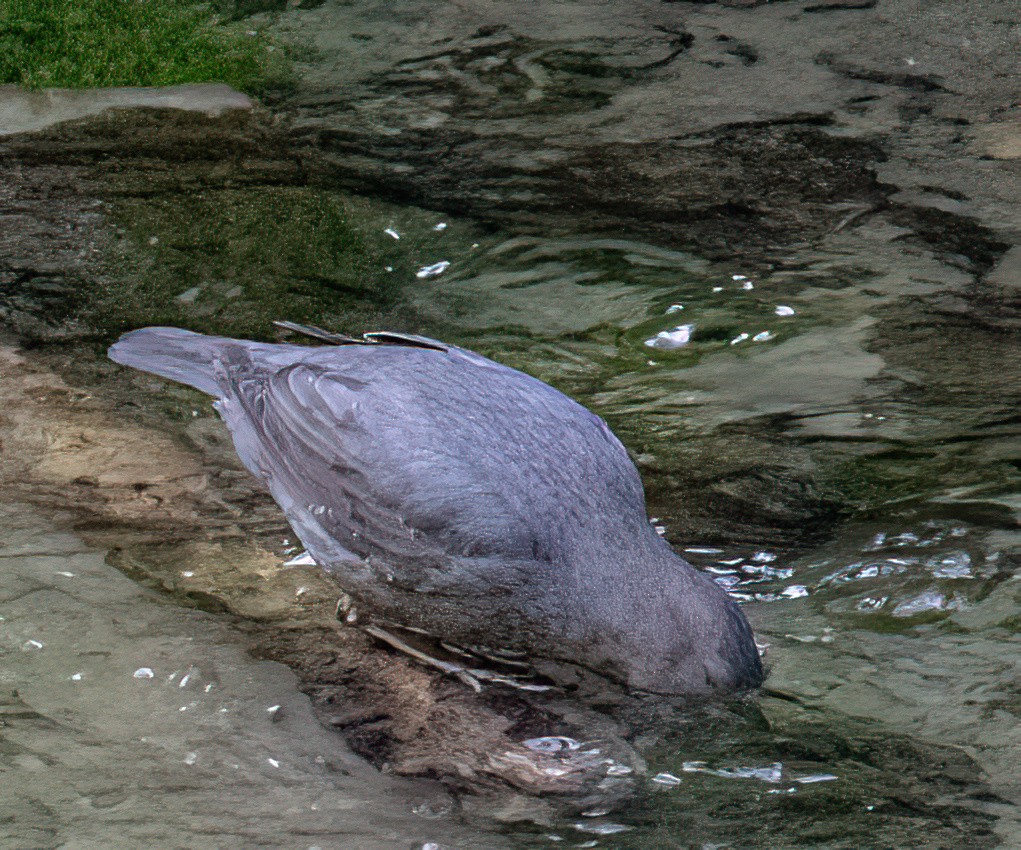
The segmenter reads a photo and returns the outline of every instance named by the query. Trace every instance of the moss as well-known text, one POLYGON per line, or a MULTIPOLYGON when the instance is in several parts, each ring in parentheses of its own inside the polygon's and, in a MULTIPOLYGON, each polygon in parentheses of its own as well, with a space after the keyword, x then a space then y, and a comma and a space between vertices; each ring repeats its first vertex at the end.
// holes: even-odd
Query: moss
POLYGON ((217 80, 252 93, 287 85, 292 75, 283 51, 266 36, 242 25, 222 25, 209 6, 200 6, 186 0, 6 0, 0 4, 0 83, 12 83, 34 88, 61 87, 153 86, 217 80))

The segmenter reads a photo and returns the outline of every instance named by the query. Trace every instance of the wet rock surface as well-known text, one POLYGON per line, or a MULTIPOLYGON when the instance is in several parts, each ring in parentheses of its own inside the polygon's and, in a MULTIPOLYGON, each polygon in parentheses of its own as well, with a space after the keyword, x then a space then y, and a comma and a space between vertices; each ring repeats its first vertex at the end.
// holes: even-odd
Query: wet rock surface
MULTIPOLYGON (((216 116, 167 110, 119 111, 0 139, 0 308, 11 334, 0 361, 2 494, 72 525, 126 574, 188 606, 243 617, 247 646, 296 670, 319 718, 376 766, 401 775, 441 777, 460 797, 429 805, 456 818, 563 826, 561 810, 526 795, 563 791, 568 811, 601 810, 636 792, 652 798, 634 845, 683 833, 711 841, 738 823, 751 843, 854 846, 854 830, 904 845, 924 831, 931 846, 991 846, 1019 835, 1016 702, 1001 655, 1016 637, 1017 597, 1011 590, 1017 509, 1018 197, 1017 33, 1009 2, 914 4, 905 2, 653 3, 408 5, 327 3, 282 15, 279 30, 317 45, 300 91, 285 101, 216 116), (554 669, 569 697, 487 689, 481 697, 336 620, 338 589, 310 568, 282 568, 295 542, 275 508, 237 465, 222 430, 195 395, 146 378, 124 378, 100 361, 102 345, 123 328, 157 319, 245 334, 274 318, 313 320, 353 332, 374 324, 449 337, 549 380, 605 415, 637 457, 655 513, 679 548, 726 547, 697 563, 742 576, 752 618, 774 646, 774 692, 754 706, 654 707, 554 669), (849 515, 923 537, 929 521, 965 523, 977 582, 965 585, 933 570, 888 593, 842 595, 822 564, 862 559, 860 540, 822 553, 811 545, 849 515), (786 763, 781 779, 832 770, 848 782, 802 786, 749 778, 776 796, 721 793, 726 776, 683 774, 687 819, 646 781, 659 770, 684 773, 663 754, 685 751, 715 762, 786 763), (247 221, 294 221, 306 231, 332 225, 350 219, 360 259, 295 260, 270 268, 263 252, 213 260, 227 245, 264 239, 247 221), (642 778, 531 748, 523 742, 560 736, 585 743, 642 778), (643 344, 681 322, 692 322, 691 343, 671 353, 643 344), (768 545, 794 573, 767 576, 749 554, 768 545), (414 269, 449 257, 455 262, 433 288, 415 283, 414 269), (211 246, 179 220, 211 221, 228 236, 211 246), (816 607, 778 615, 767 599, 797 599, 801 587, 816 607), (433 242, 432 227, 454 213, 478 220, 433 242), (344 191, 437 210, 411 212, 336 195, 344 191), (940 674, 937 692, 961 711, 941 707, 924 670, 961 657, 940 674), (269 268, 236 282, 229 265, 269 268), (868 722, 902 716, 878 739, 868 722), (287 288, 261 302, 268 280, 283 278, 287 288), (147 302, 141 285, 171 268, 147 302), (750 807, 758 832, 733 812, 750 807), (874 607, 883 627, 864 626, 874 607)), ((867 583, 882 566, 867 559, 848 575, 867 583)), ((892 551, 881 569, 908 569, 892 551)), ((530 825, 515 840, 540 840, 530 825)))
MULTIPOLYGON (((400 781, 385 777, 349 752, 337 737, 320 727, 292 672, 281 665, 252 658, 243 637, 228 619, 182 608, 128 580, 74 534, 59 529, 29 506, 10 503, 5 496, 1 510, 0 557, 4 570, 0 596, 0 770, 6 779, 0 837, 5 846, 42 848, 111 843, 173 847, 229 841, 260 847, 293 847, 296 840, 332 847, 386 848, 431 842, 458 847, 476 840, 443 814, 451 799, 437 783, 400 781), (415 812, 432 807, 437 814, 427 819, 415 812)), ((498 836, 489 836, 487 844, 501 846, 498 836)))

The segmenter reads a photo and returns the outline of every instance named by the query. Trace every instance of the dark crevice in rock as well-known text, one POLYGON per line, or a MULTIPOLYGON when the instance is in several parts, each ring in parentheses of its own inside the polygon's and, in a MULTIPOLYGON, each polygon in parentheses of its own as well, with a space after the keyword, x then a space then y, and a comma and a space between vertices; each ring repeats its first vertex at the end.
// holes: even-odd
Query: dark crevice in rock
POLYGON ((802 11, 806 13, 816 13, 834 11, 861 10, 868 10, 877 7, 877 0, 833 0, 829 2, 818 3, 804 7, 802 11))
POLYGON ((829 120, 824 115, 725 127, 710 133, 655 142, 563 148, 559 157, 535 158, 531 140, 506 137, 496 157, 490 141, 459 131, 407 131, 395 137, 371 140, 353 131, 325 131, 295 141, 309 154, 304 164, 315 183, 441 208, 524 227, 548 227, 549 217, 562 217, 566 226, 583 211, 592 230, 642 232, 649 239, 673 246, 695 248, 712 258, 736 251, 766 251, 820 236, 837 225, 846 214, 841 204, 877 205, 887 195, 877 184, 871 165, 885 157, 882 148, 872 141, 831 135, 819 128, 829 120))
POLYGON ((919 92, 947 92, 942 80, 934 75, 928 75, 880 69, 868 68, 845 61, 828 52, 822 52, 816 58, 816 64, 831 68, 834 72, 850 79, 893 86, 919 92))
POLYGON ((1010 246, 989 229, 974 219, 930 207, 922 207, 891 204, 889 208, 889 217, 895 223, 912 229, 912 234, 904 238, 910 241, 918 241, 933 249, 947 264, 960 268, 972 274, 981 275, 989 271, 1010 246))

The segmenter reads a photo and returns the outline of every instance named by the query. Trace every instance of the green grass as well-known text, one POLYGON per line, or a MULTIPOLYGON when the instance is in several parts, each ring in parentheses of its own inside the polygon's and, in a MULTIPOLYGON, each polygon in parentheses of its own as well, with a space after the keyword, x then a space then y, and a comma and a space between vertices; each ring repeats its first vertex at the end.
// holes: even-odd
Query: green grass
POLYGON ((251 93, 285 85, 289 78, 289 64, 282 51, 263 34, 249 35, 253 30, 244 23, 222 24, 210 6, 181 0, 0 0, 0 83, 13 83, 32 88, 59 87, 157 86, 216 80, 251 93))

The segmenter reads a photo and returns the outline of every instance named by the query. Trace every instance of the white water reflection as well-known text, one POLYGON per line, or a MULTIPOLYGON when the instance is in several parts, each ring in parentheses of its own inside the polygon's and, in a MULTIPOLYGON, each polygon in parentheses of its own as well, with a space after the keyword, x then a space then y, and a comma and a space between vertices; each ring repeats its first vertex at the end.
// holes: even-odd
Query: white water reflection
POLYGON ((647 347, 670 350, 680 348, 687 345, 690 341, 695 328, 695 324, 686 324, 662 331, 644 342, 647 347))

